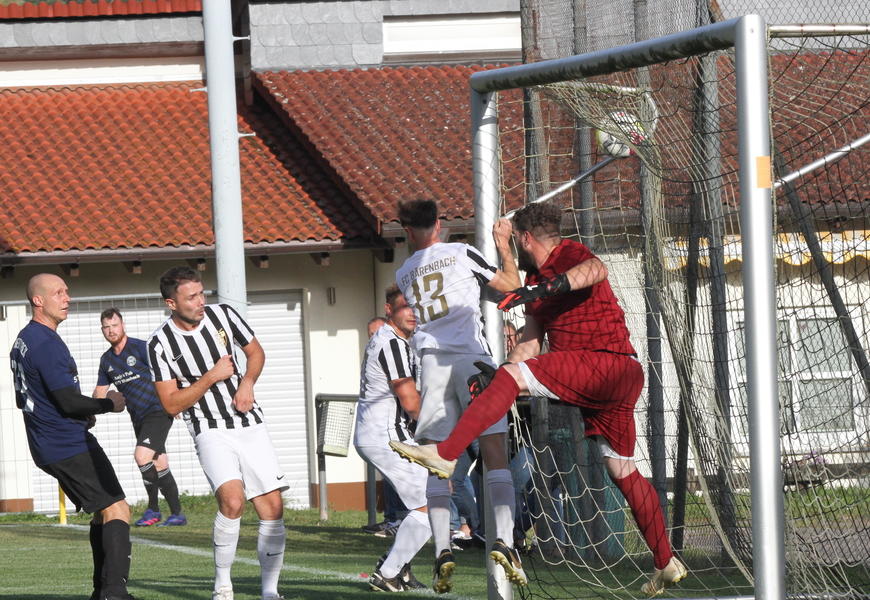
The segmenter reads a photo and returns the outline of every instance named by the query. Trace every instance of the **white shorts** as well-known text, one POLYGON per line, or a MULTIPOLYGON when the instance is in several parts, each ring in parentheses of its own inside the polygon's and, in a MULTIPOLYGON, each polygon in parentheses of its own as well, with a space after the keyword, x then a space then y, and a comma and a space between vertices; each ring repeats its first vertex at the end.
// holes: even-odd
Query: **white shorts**
POLYGON ((362 458, 379 470, 392 485, 407 508, 413 510, 427 505, 426 491, 428 472, 425 468, 405 460, 385 444, 376 446, 355 446, 358 453, 362 458))
MULTIPOLYGON (((467 382, 469 377, 479 372, 478 368, 473 365, 474 361, 482 361, 495 366, 491 357, 486 355, 433 352, 424 350, 421 357, 421 408, 414 438, 419 441, 425 440, 438 442, 443 441, 449 436, 470 401, 470 396, 467 382)), ((503 417, 480 435, 486 435, 507 432, 507 418, 503 417)))
POLYGON ((200 463, 214 493, 226 481, 242 480, 247 500, 276 490, 283 491, 290 488, 278 461, 268 430, 264 424, 259 424, 235 429, 208 429, 203 431, 193 439, 200 463))

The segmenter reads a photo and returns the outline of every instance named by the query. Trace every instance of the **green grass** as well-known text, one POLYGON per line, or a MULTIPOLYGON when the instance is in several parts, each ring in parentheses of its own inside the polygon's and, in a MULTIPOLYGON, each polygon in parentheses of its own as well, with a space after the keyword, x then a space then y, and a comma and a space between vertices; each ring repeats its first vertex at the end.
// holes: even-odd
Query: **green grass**
MULTIPOLYGON (((285 511, 287 534, 284 572, 281 577, 280 590, 287 599, 372 598, 366 579, 379 556, 388 549, 394 538, 379 538, 362 532, 360 526, 367 522, 367 513, 360 511, 332 512, 328 521, 320 521, 318 510, 285 511)), ((87 527, 88 515, 71 515, 68 522, 76 527, 57 526, 57 519, 34 514, 0 515, 0 600, 82 600, 90 594, 91 558, 87 527)), ((133 595, 144 600, 208 600, 211 596, 213 569, 211 553, 211 532, 216 506, 212 497, 182 497, 182 503, 190 525, 176 528, 132 528, 133 554, 129 588, 133 595)), ((241 535, 233 576, 237 600, 260 599, 259 570, 256 561, 257 517, 249 505, 243 518, 241 535)), ((475 598, 487 597, 483 550, 470 549, 456 555, 459 566, 454 577, 456 597, 475 598)), ((433 550, 429 543, 414 562, 415 572, 421 581, 428 584, 433 550)), ((144 507, 135 506, 132 513, 137 517, 144 507)), ((414 597, 425 597, 429 594, 405 594, 414 597)))
MULTIPOLYGON (((318 510, 287 510, 284 519, 287 526, 287 545, 279 590, 289 599, 372 599, 366 580, 378 557, 387 550, 394 538, 377 538, 360 530, 368 515, 361 511, 332 512, 328 521, 320 521, 318 510)), ((90 594, 91 560, 87 527, 89 515, 69 515, 70 528, 57 525, 57 519, 35 514, 0 515, 0 600, 82 600, 90 594)), ((212 496, 185 497, 181 500, 190 525, 176 528, 133 528, 133 557, 129 589, 138 600, 210 600, 213 577, 211 533, 216 506, 212 496)), ((546 565, 539 555, 522 559, 531 580, 528 597, 633 599, 652 564, 644 548, 638 562, 626 559, 606 567, 592 563, 585 566, 546 565)), ((232 570, 237 600, 259 600, 259 569, 256 559, 257 517, 249 505, 243 518, 237 560, 232 570)), ((487 598, 487 577, 483 549, 473 548, 456 553, 458 566, 454 576, 454 593, 444 598, 487 598)), ((708 569, 706 573, 694 569, 690 578, 674 591, 678 596, 710 596, 712 590, 728 590, 728 596, 745 591, 722 571, 708 569)), ((413 563, 418 578, 428 585, 433 555, 432 545, 427 544, 413 563)), ((431 591, 404 594, 409 597, 432 597, 431 591)), ((144 506, 133 506, 134 519, 140 515, 144 506)))

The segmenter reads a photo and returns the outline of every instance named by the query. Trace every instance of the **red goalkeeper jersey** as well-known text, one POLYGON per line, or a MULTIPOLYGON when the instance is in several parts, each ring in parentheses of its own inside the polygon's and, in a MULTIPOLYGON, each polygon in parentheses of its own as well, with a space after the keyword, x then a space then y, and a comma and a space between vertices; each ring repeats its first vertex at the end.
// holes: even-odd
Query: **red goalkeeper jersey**
MULTIPOLYGON (((526 303, 526 314, 532 316, 546 334, 551 352, 576 350, 601 350, 632 355, 636 352, 631 344, 623 313, 607 279, 587 288, 526 303)), ((595 256, 587 247, 576 241, 564 239, 551 253, 538 272, 527 273, 526 284, 535 284, 542 278, 551 278, 595 256)))

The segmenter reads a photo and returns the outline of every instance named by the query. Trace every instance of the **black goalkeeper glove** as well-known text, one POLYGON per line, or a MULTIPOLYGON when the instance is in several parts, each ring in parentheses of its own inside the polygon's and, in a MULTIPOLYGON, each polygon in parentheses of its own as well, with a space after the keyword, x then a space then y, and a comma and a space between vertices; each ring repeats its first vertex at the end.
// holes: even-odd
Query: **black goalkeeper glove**
POLYGON ((547 297, 565 293, 571 291, 570 283, 566 274, 562 273, 550 279, 542 279, 537 284, 524 286, 507 293, 504 298, 498 305, 499 309, 506 311, 519 305, 547 297))
POLYGON ((480 372, 471 376, 467 381, 472 402, 478 397, 491 382, 497 370, 496 368, 483 361, 477 361, 472 364, 480 370, 480 372))

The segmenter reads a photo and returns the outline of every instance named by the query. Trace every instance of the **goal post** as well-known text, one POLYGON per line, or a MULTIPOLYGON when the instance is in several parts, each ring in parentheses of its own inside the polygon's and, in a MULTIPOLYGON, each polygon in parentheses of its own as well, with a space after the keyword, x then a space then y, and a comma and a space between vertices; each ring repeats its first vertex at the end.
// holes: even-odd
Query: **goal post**
MULTIPOLYGON (((475 73, 471 78, 472 146, 477 243, 489 260, 497 260, 489 232, 499 213, 500 177, 496 92, 619 72, 732 48, 735 57, 740 215, 742 238, 746 365, 751 475, 752 543, 755 550, 752 561, 756 598, 768 600, 785 599, 784 528, 777 377, 777 344, 773 238, 772 177, 768 83, 767 27, 762 17, 751 15, 617 48, 570 57, 475 73)), ((494 348, 500 348, 502 318, 494 304, 488 302, 484 307, 488 336, 494 348)))

